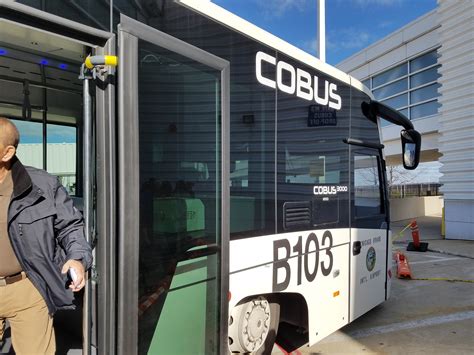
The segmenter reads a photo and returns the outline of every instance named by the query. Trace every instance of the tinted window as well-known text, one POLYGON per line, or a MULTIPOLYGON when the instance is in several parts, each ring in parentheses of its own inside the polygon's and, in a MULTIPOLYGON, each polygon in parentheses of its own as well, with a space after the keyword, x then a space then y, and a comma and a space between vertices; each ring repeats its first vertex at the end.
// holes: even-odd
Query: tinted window
POLYGON ((110 8, 114 1, 83 0, 77 1, 52 0, 15 0, 18 2, 55 15, 77 22, 96 28, 106 31, 110 31, 110 8))
MULTIPOLYGON (((382 195, 382 175, 380 171, 379 156, 379 150, 361 146, 351 145, 351 165, 353 168, 351 172, 351 196, 352 216, 351 227, 364 228, 372 228, 379 229, 386 220, 385 210, 382 195)), ((366 118, 363 114, 361 108, 361 103, 368 100, 368 96, 354 89, 352 90, 351 123, 351 137, 358 139, 364 142, 380 144, 379 130, 376 124, 366 118)))
POLYGON ((382 102, 387 105, 392 107, 393 108, 397 109, 401 107, 409 105, 408 104, 408 94, 404 93, 406 94, 399 95, 386 100, 383 100, 382 102))
MULTIPOLYGON (((199 15, 182 6, 170 1, 164 3, 163 8, 147 12, 148 24, 184 41, 231 62, 230 69, 230 132, 230 175, 231 183, 230 192, 231 216, 230 226, 231 238, 240 238, 258 235, 274 234, 276 232, 275 209, 275 111, 276 91, 259 83, 255 75, 255 55, 260 51, 276 58, 276 53, 268 48, 199 15)), ((264 63, 262 67, 262 74, 269 78, 275 78, 275 66, 264 63)), ((153 7, 151 3, 145 7, 153 7)), ((138 16, 141 21, 145 19, 138 16)))
POLYGON ((138 95, 139 99, 139 158, 140 198, 139 301, 139 305, 155 296, 153 303, 144 310, 139 319, 138 353, 189 353, 191 346, 197 353, 217 354, 218 344, 214 341, 218 333, 218 320, 217 309, 219 290, 218 256, 211 252, 206 254, 204 260, 189 251, 205 247, 209 250, 218 250, 221 238, 220 204, 221 200, 221 177, 220 72, 146 42, 139 41, 138 95), (186 296, 193 300, 193 308, 187 310, 188 321, 194 332, 206 334, 206 344, 189 338, 182 344, 169 339, 171 335, 181 333, 182 326, 173 310, 174 304, 186 296), (156 288, 161 287, 158 298, 156 288), (188 343, 187 351, 181 347, 188 343))
POLYGON ((342 84, 321 74, 306 66, 280 54, 279 58, 293 67, 301 69, 318 78, 318 97, 326 99, 328 103, 335 100, 329 94, 327 88, 330 83, 336 84, 342 105, 340 111, 325 105, 319 105, 313 100, 306 100, 289 93, 278 91, 277 114, 278 130, 277 137, 278 165, 277 184, 277 203, 279 226, 278 231, 302 230, 317 227, 323 224, 329 229, 331 223, 335 228, 347 225, 347 197, 348 173, 348 145, 343 143, 343 139, 349 136, 349 88, 342 84), (343 190, 334 195, 329 192, 343 185, 343 190))
POLYGON ((403 79, 395 82, 375 90, 373 90, 373 93, 377 100, 378 99, 382 99, 396 94, 400 92, 406 91, 408 88, 408 80, 409 79, 405 78, 403 79))
POLYGON ((410 101, 413 105, 419 102, 428 100, 436 98, 439 96, 438 89, 441 85, 436 83, 436 84, 429 85, 419 89, 415 90, 410 93, 410 101))
POLYGON ((403 76, 407 74, 408 70, 408 68, 407 63, 403 63, 405 64, 400 65, 373 77, 372 80, 372 87, 374 88, 403 76))
POLYGON ((416 87, 430 82, 435 81, 441 76, 438 72, 439 66, 437 66, 413 75, 410 78, 410 84, 411 88, 415 88, 416 87))
POLYGON ((361 154, 356 152, 354 156, 354 195, 355 217, 357 218, 368 217, 381 214, 382 210, 379 175, 378 160, 377 156, 361 154))
POLYGON ((414 106, 410 108, 410 115, 411 119, 414 119, 426 116, 437 114, 440 104, 436 101, 432 101, 430 102, 414 106))
POLYGON ((438 54, 437 51, 432 51, 414 59, 410 61, 410 72, 414 72, 426 67, 433 65, 437 63, 438 54))

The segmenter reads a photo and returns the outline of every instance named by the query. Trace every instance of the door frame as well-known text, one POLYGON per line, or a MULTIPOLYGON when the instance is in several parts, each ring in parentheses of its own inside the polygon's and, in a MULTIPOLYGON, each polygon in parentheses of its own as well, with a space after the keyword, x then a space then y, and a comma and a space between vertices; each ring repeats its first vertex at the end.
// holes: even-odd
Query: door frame
MULTIPOLYGON (((91 327, 95 328, 97 354, 109 354, 115 352, 115 317, 116 311, 114 306, 116 302, 115 287, 116 282, 115 233, 116 218, 115 213, 115 156, 115 87, 114 80, 108 80, 106 86, 96 92, 96 109, 95 113, 96 133, 96 194, 97 205, 96 234, 101 238, 94 252, 96 266, 99 273, 99 279, 96 284, 97 290, 96 301, 84 303, 88 309, 83 326, 83 354, 89 354, 92 340, 91 327), (95 323, 91 320, 94 316, 91 312, 95 312, 95 323)), ((17 2, 0 2, 0 18, 37 30, 69 38, 92 48, 95 54, 115 55, 115 37, 114 33, 101 30, 60 17, 17 2)), ((110 79, 114 78, 114 72, 112 68, 108 74, 110 79)), ((89 276, 87 288, 91 289, 89 276)))
POLYGON ((138 167, 139 157, 138 73, 138 39, 143 40, 198 62, 221 72, 221 220, 221 237, 220 264, 221 287, 220 300, 220 353, 227 352, 227 343, 229 244, 229 216, 230 200, 229 177, 230 101, 230 62, 190 44, 121 14, 118 29, 119 73, 118 82, 118 186, 118 208, 117 212, 118 244, 118 260, 117 345, 117 354, 122 355, 136 354, 138 338, 138 288, 134 286, 139 274, 139 241, 138 237, 139 233, 139 171, 138 167))

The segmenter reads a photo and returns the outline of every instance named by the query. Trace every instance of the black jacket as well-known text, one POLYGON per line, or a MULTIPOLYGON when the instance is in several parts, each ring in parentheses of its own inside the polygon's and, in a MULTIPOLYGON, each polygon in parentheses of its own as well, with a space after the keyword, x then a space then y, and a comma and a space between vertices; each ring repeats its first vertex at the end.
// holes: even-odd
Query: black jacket
POLYGON ((61 269, 67 259, 81 260, 86 270, 91 267, 92 261, 91 249, 84 236, 84 232, 82 215, 74 206, 64 187, 60 183, 57 177, 51 175, 44 171, 30 167, 24 167, 15 156, 11 167, 13 186, 13 192, 8 211, 8 231, 13 249, 23 269, 45 300, 51 315, 60 309, 73 309, 73 293, 67 286, 67 275, 61 274, 61 269))

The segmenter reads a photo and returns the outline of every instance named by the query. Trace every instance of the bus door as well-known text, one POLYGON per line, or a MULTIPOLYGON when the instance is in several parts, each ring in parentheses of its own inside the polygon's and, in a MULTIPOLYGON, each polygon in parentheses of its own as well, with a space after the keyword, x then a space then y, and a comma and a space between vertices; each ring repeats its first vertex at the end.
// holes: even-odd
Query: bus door
POLYGON ((213 354, 224 353, 227 346, 227 256, 229 213, 228 173, 229 63, 224 60, 171 36, 122 15, 118 31, 119 58, 118 107, 119 111, 118 144, 119 189, 118 194, 119 261, 118 266, 118 354, 213 354))
POLYGON ((351 274, 350 321, 352 321, 386 299, 387 255, 388 251, 387 228, 387 216, 385 200, 384 173, 382 166, 383 161, 380 149, 352 145, 351 150, 351 164, 353 168, 352 184, 351 188, 352 192, 351 202, 352 206, 351 235, 351 274))

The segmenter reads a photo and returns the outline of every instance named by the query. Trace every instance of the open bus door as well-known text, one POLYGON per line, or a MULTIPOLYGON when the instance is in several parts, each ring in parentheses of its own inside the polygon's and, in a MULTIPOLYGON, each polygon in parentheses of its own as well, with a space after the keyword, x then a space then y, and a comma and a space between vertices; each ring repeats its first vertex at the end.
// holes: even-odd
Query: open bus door
POLYGON ((94 263, 83 297, 77 296, 78 311, 57 312, 55 322, 61 323, 56 329, 58 351, 68 351, 74 343, 74 349, 80 348, 84 354, 99 352, 104 354, 113 353, 115 345, 114 330, 115 325, 113 304, 114 300, 114 226, 113 206, 114 200, 114 123, 113 116, 114 98, 113 81, 105 76, 97 78, 91 90, 92 105, 88 131, 82 131, 85 125, 81 110, 81 99, 82 84, 78 78, 83 54, 110 54, 115 48, 113 33, 98 30, 32 8, 15 2, 0 2, 0 21, 2 49, 1 81, 2 87, 0 105, 1 114, 21 123, 40 127, 38 136, 42 142, 41 162, 32 160, 23 162, 49 171, 62 177, 52 166, 57 163, 47 134, 52 124, 76 130, 75 152, 68 155, 65 148, 60 154, 64 161, 77 161, 74 175, 71 179, 77 208, 82 210, 84 204, 91 206, 87 222, 89 226, 87 234, 93 244, 96 237, 100 241, 94 251, 94 263), (92 154, 85 168, 82 149, 86 146, 91 149, 92 154), (83 177, 82 173, 87 170, 92 171, 92 179, 83 177), (84 136, 89 137, 89 144, 84 144, 84 136), (17 90, 22 84, 23 91, 17 90))
POLYGON ((122 355, 135 354, 211 354, 226 353, 227 347, 229 189, 229 139, 229 62, 171 36, 122 15, 118 31, 119 64, 118 89, 118 229, 119 237, 117 331, 117 353, 122 355))

